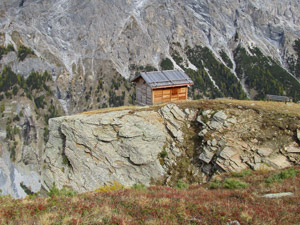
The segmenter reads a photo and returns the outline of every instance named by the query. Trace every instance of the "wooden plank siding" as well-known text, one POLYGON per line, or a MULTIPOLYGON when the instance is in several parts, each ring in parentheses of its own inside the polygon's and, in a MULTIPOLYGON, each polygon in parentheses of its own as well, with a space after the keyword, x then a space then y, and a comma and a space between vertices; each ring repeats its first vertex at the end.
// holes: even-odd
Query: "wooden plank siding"
POLYGON ((136 102, 140 104, 147 105, 151 105, 152 103, 152 90, 150 86, 146 84, 142 78, 140 78, 136 83, 136 102))
POLYGON ((180 100, 186 100, 188 95, 187 94, 188 87, 175 87, 173 88, 157 89, 153 90, 153 104, 156 104, 170 102, 180 100))
POLYGON ((141 104, 142 102, 142 91, 143 83, 143 79, 139 79, 136 83, 136 102, 141 104))
POLYGON ((146 104, 148 105, 152 105, 152 91, 151 87, 147 85, 146 89, 147 87, 146 94, 146 104))

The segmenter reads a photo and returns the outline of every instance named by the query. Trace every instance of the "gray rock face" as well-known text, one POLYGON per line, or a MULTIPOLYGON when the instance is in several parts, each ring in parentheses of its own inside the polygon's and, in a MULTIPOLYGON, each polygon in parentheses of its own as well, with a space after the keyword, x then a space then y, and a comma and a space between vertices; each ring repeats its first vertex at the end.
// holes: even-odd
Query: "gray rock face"
POLYGON ((165 118, 167 122, 167 129, 171 132, 172 136, 176 138, 178 141, 182 142, 184 138, 183 137, 183 132, 181 131, 182 123, 185 119, 185 114, 174 104, 168 104, 160 109, 160 111, 159 111, 163 118, 165 118))
POLYGON ((210 163, 213 158, 215 154, 215 153, 206 148, 205 148, 201 154, 200 153, 199 159, 208 164, 209 163, 210 163))
POLYGON ((268 148, 261 148, 258 150, 258 154, 262 156, 270 156, 268 155, 272 154, 273 150, 268 148))
POLYGON ((15 198, 23 198, 27 195, 21 186, 22 184, 28 188, 33 192, 38 192, 41 187, 40 177, 38 173, 23 165, 17 164, 11 161, 9 154, 4 145, 0 143, 0 185, 1 195, 10 195, 15 198))
POLYGON ((285 148, 285 150, 289 153, 300 153, 300 147, 297 143, 293 143, 293 144, 285 148))
POLYGON ((161 118, 159 114, 155 112, 138 112, 130 114, 128 111, 120 111, 108 113, 92 115, 79 115, 68 117, 63 117, 50 120, 50 137, 45 150, 45 161, 48 166, 43 172, 44 181, 47 187, 51 187, 53 182, 60 188, 64 185, 68 185, 80 192, 88 190, 92 190, 116 180, 124 185, 132 185, 136 183, 150 184, 151 178, 160 178, 165 172, 158 160, 158 154, 163 150, 168 134, 165 126, 160 122, 161 118))
POLYGON ((222 111, 219 111, 213 115, 213 120, 217 121, 218 122, 223 122, 227 119, 227 115, 222 111))
POLYGON ((277 156, 272 157, 262 160, 266 163, 272 166, 277 169, 281 169, 289 167, 292 165, 285 156, 281 155, 277 155, 277 156))

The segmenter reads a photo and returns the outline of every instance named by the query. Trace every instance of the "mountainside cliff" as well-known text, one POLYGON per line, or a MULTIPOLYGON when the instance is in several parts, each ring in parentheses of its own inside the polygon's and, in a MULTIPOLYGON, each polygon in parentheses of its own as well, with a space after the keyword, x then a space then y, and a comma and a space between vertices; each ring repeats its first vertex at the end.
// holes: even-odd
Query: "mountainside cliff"
POLYGON ((2 60, 1 65, 9 64, 15 72, 27 76, 30 70, 47 70, 54 76, 59 93, 57 97, 65 104, 67 113, 75 113, 87 109, 124 104, 134 98, 134 93, 130 91, 131 97, 124 98, 122 91, 128 94, 127 83, 120 87, 114 83, 121 83, 122 78, 118 78, 119 74, 126 78, 139 71, 165 68, 164 60, 171 60, 166 68, 172 67, 184 69, 200 70, 202 74, 194 74, 190 71, 190 75, 205 86, 199 84, 193 91, 193 98, 230 96, 235 98, 256 97, 261 99, 267 94, 287 94, 299 100, 299 84, 291 74, 299 78, 300 52, 295 41, 300 38, 299 0, 279 1, 270 0, 266 1, 259 0, 253 1, 246 0, 218 1, 196 1, 192 0, 178 1, 174 0, 168 1, 145 0, 141 1, 80 1, 56 0, 51 2, 30 0, 22 1, 17 0, 9 1, 5 0, 0 3, 2 15, 0 19, 1 41, 3 45, 12 44, 16 49, 22 44, 31 48, 37 57, 23 60, 22 64, 16 63, 11 55, 2 60), (289 70, 290 74, 283 69, 278 76, 275 69, 263 66, 256 72, 267 80, 277 83, 267 88, 253 84, 254 80, 268 84, 265 80, 261 81, 259 77, 254 78, 249 75, 236 49, 244 49, 249 56, 260 56, 251 50, 257 48, 266 56, 270 56, 274 61, 266 62, 289 70), (201 65, 192 59, 190 49, 200 57, 211 59, 201 65), (205 51, 196 51, 198 46, 203 46, 205 51), (286 84, 287 79, 293 79, 286 84), (118 97, 123 100, 118 102, 118 97))

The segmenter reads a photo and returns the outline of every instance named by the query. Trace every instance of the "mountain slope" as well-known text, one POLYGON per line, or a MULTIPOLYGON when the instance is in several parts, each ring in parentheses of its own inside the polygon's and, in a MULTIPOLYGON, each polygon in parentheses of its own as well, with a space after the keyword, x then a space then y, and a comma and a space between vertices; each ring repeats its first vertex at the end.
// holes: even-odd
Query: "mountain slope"
MULTIPOLYGON (((259 48, 263 54, 270 56, 281 66, 289 68, 288 62, 297 62, 297 56, 293 47, 295 40, 300 37, 299 29, 300 19, 298 12, 300 1, 260 1, 239 0, 227 1, 196 1, 192 0, 180 1, 157 1, 153 0, 135 1, 78 1, 58 0, 49 2, 28 0, 21 2, 4 0, 0 5, 3 15, 0 22, 2 31, 5 35, 5 43, 12 43, 16 45, 22 43, 32 48, 36 54, 46 62, 59 79, 58 85, 61 91, 61 98, 66 100, 70 113, 83 110, 88 104, 78 96, 86 95, 90 88, 95 89, 96 80, 109 78, 107 82, 111 82, 112 74, 118 73, 127 78, 135 72, 130 65, 144 66, 149 65, 158 69, 161 60, 167 57, 173 60, 171 51, 172 43, 178 43, 184 48, 188 46, 194 47, 198 45, 209 48, 222 64, 223 62, 220 52, 226 53, 231 60, 235 70, 234 51, 238 44, 245 48, 251 46, 259 48)), ((104 96, 109 99, 108 93, 110 88, 108 83, 104 96)), ((227 94, 226 87, 225 96, 239 97, 239 95, 227 94)), ((91 100, 91 105, 96 105, 96 98, 91 100)), ((181 57, 185 58, 185 52, 178 52, 181 57)), ((102 100, 101 106, 106 100, 102 100)), ((91 94, 96 96, 97 92, 91 94)))
POLYGON ((16 176, 11 171, 18 167, 21 174, 26 170, 40 173, 42 153, 46 144, 49 130, 47 122, 49 117, 72 114, 88 110, 134 104, 135 88, 127 79, 140 72, 163 69, 184 69, 196 84, 189 89, 189 96, 194 99, 204 98, 231 97, 239 99, 264 99, 266 94, 290 95, 297 102, 300 98, 299 76, 300 66, 300 19, 299 10, 300 0, 287 0, 283 2, 278 0, 233 0, 229 1, 183 0, 142 0, 111 1, 103 0, 57 0, 49 1, 27 0, 1 0, 0 5, 0 83, 1 113, 2 117, 0 134, 1 144, 1 153, 3 158, 16 155, 15 161, 1 166, 6 167, 9 175, 6 181, 14 186, 16 176), (38 90, 29 86, 37 81, 38 90), (48 75, 45 81, 42 74, 48 75))

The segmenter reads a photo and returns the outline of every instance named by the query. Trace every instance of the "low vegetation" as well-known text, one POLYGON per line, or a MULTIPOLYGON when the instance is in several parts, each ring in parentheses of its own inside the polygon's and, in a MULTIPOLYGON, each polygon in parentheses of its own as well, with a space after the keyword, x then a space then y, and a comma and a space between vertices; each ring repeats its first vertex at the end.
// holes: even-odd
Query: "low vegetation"
POLYGON ((24 131, 20 124, 21 119, 24 115, 22 110, 17 114, 5 114, 5 105, 10 105, 10 101, 16 100, 18 101, 23 98, 33 102, 34 110, 38 119, 41 118, 44 122, 44 141, 47 142, 49 134, 48 125, 48 119, 61 115, 61 111, 62 111, 56 102, 55 98, 51 90, 52 78, 50 74, 46 71, 43 73, 32 71, 27 78, 13 72, 11 68, 7 66, 4 66, 0 74, 0 105, 1 103, 0 112, 2 117, 5 117, 6 121, 6 139, 8 142, 12 160, 15 160, 16 150, 20 145, 23 140, 21 134, 24 131))
POLYGON ((166 58, 162 60, 160 64, 161 70, 173 70, 174 68, 173 62, 168 58, 166 58))
POLYGON ((35 55, 33 50, 28 47, 27 47, 23 45, 21 45, 18 49, 17 56, 20 61, 23 61, 27 56, 31 55, 35 55))
POLYGON ((294 101, 298 101, 300 98, 300 85, 298 81, 294 78, 276 62, 270 57, 264 56, 262 52, 257 48, 248 49, 248 51, 242 47, 238 47, 234 53, 235 60, 237 66, 236 71, 238 75, 241 79, 245 77, 245 82, 248 87, 257 91, 255 99, 260 100, 265 99, 266 94, 281 95, 285 95, 293 97, 294 101))
POLYGON ((140 184, 136 184, 129 188, 123 186, 116 182, 111 185, 101 187, 94 192, 77 194, 67 189, 59 190, 54 186, 49 193, 49 197, 39 197, 33 195, 24 199, 13 199, 8 196, 1 196, 0 201, 0 224, 7 224, 125 224, 226 224, 233 221, 237 221, 241 224, 300 224, 300 213, 299 208, 300 194, 299 190, 300 180, 299 168, 293 168, 276 172, 264 171, 242 171, 241 173, 227 174, 215 178, 210 184, 202 185, 187 185, 180 181, 176 188, 157 186, 146 187, 140 184), (295 196, 276 199, 267 199, 262 197, 263 193, 292 192, 295 196), (279 174, 290 174, 288 175, 279 175, 285 177, 282 182, 270 184, 266 181, 279 174), (207 189, 213 183, 219 183, 214 189, 207 189))
POLYGON ((10 52, 13 51, 14 51, 14 49, 13 45, 10 44, 6 46, 6 47, 2 45, 0 47, 0 61, 2 59, 3 55, 5 55, 10 52))
MULTIPOLYGON (((247 97, 240 83, 233 73, 223 64, 217 60, 211 50, 206 47, 198 46, 193 47, 195 48, 187 47, 186 50, 186 54, 191 63, 197 67, 199 72, 200 69, 204 73, 209 73, 213 80, 215 81, 219 91, 221 92, 222 96, 228 97, 232 97, 238 99, 246 99, 247 97)), ((230 65, 228 60, 227 60, 230 65)))
POLYGON ((233 68, 233 64, 231 60, 224 50, 222 50, 219 52, 222 59, 228 67, 232 69, 233 68))

